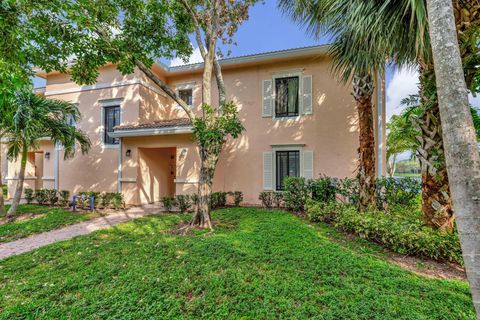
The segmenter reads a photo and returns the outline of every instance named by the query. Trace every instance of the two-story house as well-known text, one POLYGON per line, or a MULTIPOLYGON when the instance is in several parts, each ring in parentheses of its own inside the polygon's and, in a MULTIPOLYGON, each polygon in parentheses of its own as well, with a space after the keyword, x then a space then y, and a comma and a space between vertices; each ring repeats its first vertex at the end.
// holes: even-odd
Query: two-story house
MULTIPOLYGON (((224 76, 228 98, 237 104, 240 118, 246 130, 238 139, 227 141, 219 161, 214 180, 214 191, 243 191, 245 203, 259 204, 258 195, 262 190, 282 190, 284 177, 291 176, 317 177, 321 174, 338 177, 354 176, 358 163, 358 120, 350 86, 341 83, 332 76, 330 60, 327 54, 328 46, 314 46, 224 59, 220 61, 224 76)), ((43 93, 46 97, 66 100, 77 104, 83 116, 79 123, 72 123, 89 134, 93 147, 87 155, 76 154, 73 159, 64 160, 62 148, 47 140, 41 142, 40 149, 29 152, 26 185, 35 188, 55 188, 59 190, 123 192, 127 204, 143 204, 159 201, 162 196, 172 196, 176 194, 191 194, 196 192, 199 172, 199 159, 198 150, 192 136, 192 128, 182 109, 168 97, 140 71, 124 76, 112 64, 101 68, 97 84, 78 87, 67 74, 38 72, 38 76, 46 78, 46 86, 43 93)), ((169 68, 157 62, 151 69, 178 93, 196 113, 200 114, 202 63, 169 68)), ((383 82, 381 76, 376 80, 375 105, 375 130, 378 176, 385 172, 385 110, 383 82)), ((7 177, 10 197, 14 192, 18 163, 9 163, 7 177)))

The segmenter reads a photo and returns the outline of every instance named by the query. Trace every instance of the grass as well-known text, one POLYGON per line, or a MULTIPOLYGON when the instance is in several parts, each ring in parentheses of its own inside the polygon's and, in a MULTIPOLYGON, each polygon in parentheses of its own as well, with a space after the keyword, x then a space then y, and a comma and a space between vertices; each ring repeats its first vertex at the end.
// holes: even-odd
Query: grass
POLYGON ((393 175, 396 177, 406 177, 417 178, 421 178, 421 174, 417 173, 397 173, 397 172, 393 175))
POLYGON ((18 216, 29 213, 33 213, 38 216, 27 219, 4 224, 0 225, 0 243, 8 242, 27 237, 34 234, 48 231, 94 218, 99 216, 95 213, 74 213, 70 211, 59 208, 52 208, 47 206, 35 205, 25 205, 27 204, 18 206, 16 215, 18 216))
POLYGON ((215 211, 213 217, 218 223, 214 233, 206 235, 200 231, 188 236, 176 235, 169 230, 189 216, 175 215, 148 217, 67 241, 54 244, 31 253, 10 258, 0 263, 0 319, 222 319, 475 319, 468 286, 465 282, 424 278, 404 270, 370 254, 370 246, 365 252, 338 244, 331 239, 330 228, 323 226, 312 226, 286 212, 243 208, 215 211))

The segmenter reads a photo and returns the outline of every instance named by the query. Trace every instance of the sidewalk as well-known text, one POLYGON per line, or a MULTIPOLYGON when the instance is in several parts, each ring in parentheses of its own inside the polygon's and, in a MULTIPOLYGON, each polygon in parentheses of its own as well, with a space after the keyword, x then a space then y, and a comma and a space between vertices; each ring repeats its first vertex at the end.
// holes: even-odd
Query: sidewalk
POLYGON ((163 210, 162 206, 158 204, 154 204, 133 208, 123 211, 110 214, 106 216, 68 226, 63 228, 50 231, 30 236, 30 237, 0 244, 0 260, 4 259, 8 257, 28 252, 55 242, 67 240, 77 236, 89 234, 94 231, 112 226, 148 215, 161 213, 163 210))

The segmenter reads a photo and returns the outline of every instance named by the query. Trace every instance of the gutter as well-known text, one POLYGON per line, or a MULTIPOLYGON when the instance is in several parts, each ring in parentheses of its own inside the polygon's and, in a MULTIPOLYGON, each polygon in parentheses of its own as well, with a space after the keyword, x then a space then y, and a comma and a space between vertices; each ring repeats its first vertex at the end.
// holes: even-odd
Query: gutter
POLYGON ((166 135, 179 134, 184 134, 193 133, 193 126, 183 126, 181 127, 174 127, 158 128, 136 129, 126 129, 112 132, 107 134, 113 138, 134 137, 149 136, 166 135))

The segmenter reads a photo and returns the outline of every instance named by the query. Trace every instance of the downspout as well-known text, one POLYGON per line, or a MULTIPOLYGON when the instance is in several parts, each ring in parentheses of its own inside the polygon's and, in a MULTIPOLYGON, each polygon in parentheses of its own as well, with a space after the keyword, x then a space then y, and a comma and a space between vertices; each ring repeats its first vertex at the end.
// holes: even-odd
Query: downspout
POLYGON ((59 189, 59 152, 60 148, 58 144, 55 144, 54 149, 54 189, 58 191, 59 189))
POLYGON ((118 171, 117 178, 117 192, 120 193, 122 192, 122 170, 123 150, 123 139, 121 138, 119 138, 119 146, 118 151, 119 149, 118 158, 118 168, 117 173, 118 171))
POLYGON ((385 116, 384 101, 385 86, 384 77, 383 78, 384 73, 380 71, 377 71, 377 177, 383 177, 384 157, 384 133, 385 127, 384 120, 385 116))

